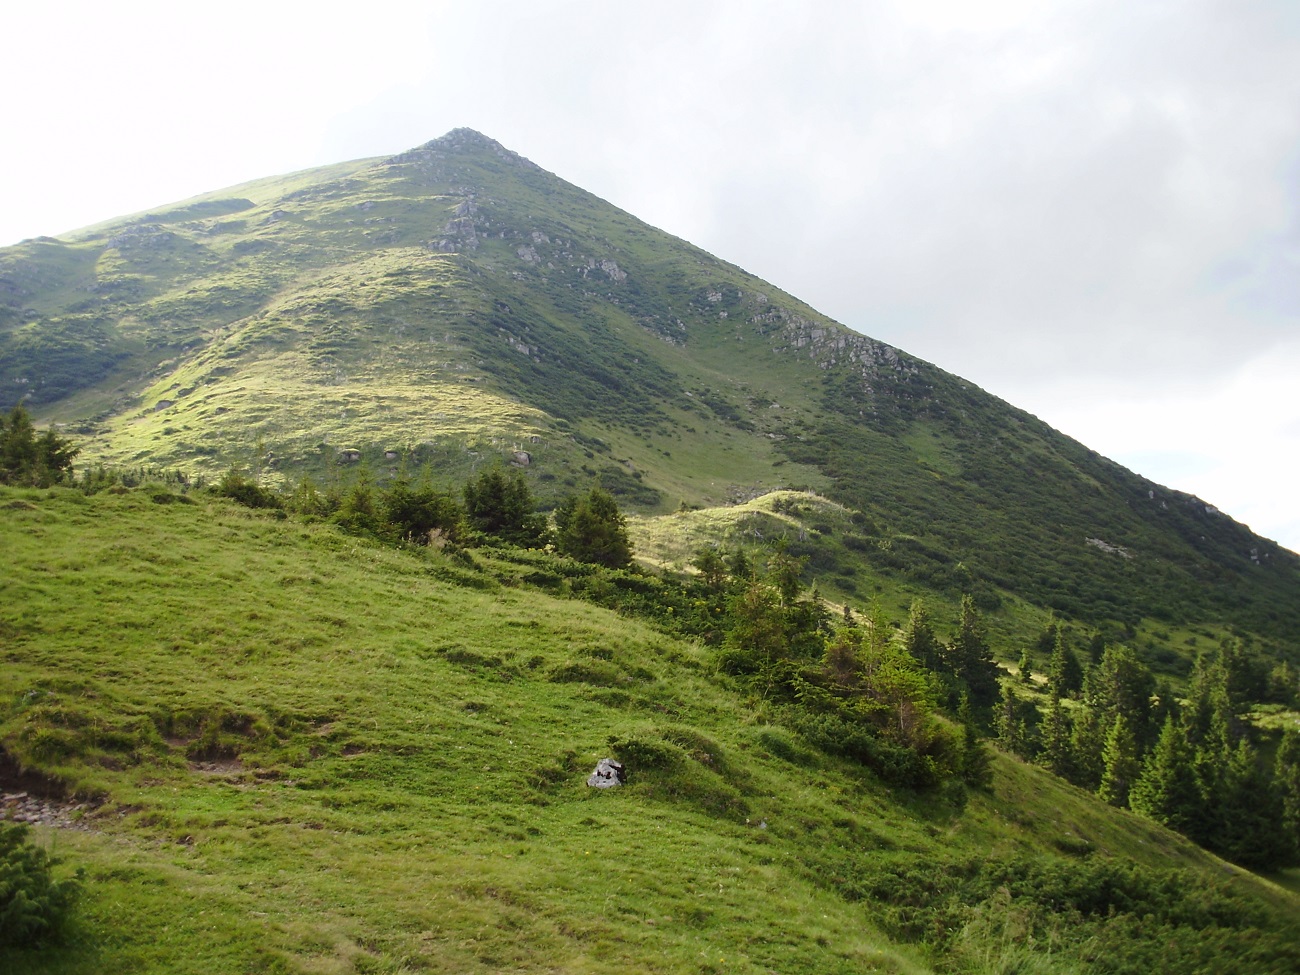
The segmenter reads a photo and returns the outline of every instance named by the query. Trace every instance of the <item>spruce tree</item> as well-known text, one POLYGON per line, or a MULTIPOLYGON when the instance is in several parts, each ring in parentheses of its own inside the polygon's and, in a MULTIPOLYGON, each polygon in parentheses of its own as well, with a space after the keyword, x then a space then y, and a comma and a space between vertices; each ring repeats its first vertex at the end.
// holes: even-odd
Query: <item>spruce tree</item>
POLYGON ((0 414, 0 483, 39 487, 48 487, 71 477, 73 462, 80 450, 50 429, 37 437, 29 412, 19 404, 7 414, 0 414))
POLYGON ((1083 682, 1083 672, 1078 660, 1073 651, 1066 645, 1063 628, 1058 626, 1049 664, 1048 675, 1048 684, 1049 692, 1054 699, 1072 695, 1081 690, 1083 682))
POLYGON ((1129 806, 1141 815, 1186 835, 1201 817, 1201 800, 1192 766, 1192 751, 1187 741, 1185 731, 1174 716, 1170 715, 1165 720, 1160 737, 1148 757, 1142 772, 1130 791, 1129 806))
POLYGON ((516 470, 507 474, 498 463, 464 486, 466 520, 470 528, 485 535, 522 547, 530 548, 543 547, 547 540, 546 518, 535 513, 533 499, 522 474, 516 470))
POLYGON ((952 642, 947 649, 947 669, 965 683, 973 704, 977 706, 991 705, 997 700, 999 691, 998 669, 993 659, 981 620, 970 595, 965 595, 962 600, 957 630, 952 642))
POLYGON ((631 562, 631 547, 626 528, 626 521, 613 497, 606 491, 597 486, 578 499, 562 520, 557 517, 556 547, 562 553, 578 560, 613 568, 623 568, 631 562))
POLYGON ((1204 844, 1236 863, 1258 869, 1279 869, 1288 860, 1289 850, 1282 831, 1278 828, 1282 815, 1282 803, 1268 770, 1259 762, 1257 752, 1248 739, 1243 736, 1227 758, 1221 781, 1222 805, 1218 832, 1204 844))
POLYGON ((1275 756, 1274 771, 1274 783, 1278 792, 1280 808, 1279 827, 1284 839, 1285 858, 1290 865, 1300 862, 1300 732, 1291 727, 1284 734, 1275 756))
POLYGON ((1071 737, 1071 756, 1069 780, 1079 787, 1095 792, 1100 784, 1104 768, 1102 760, 1107 730, 1095 707, 1082 707, 1074 722, 1071 737))
POLYGON ((726 563, 720 554, 712 548, 700 548, 690 563, 698 571, 700 580, 706 588, 715 593, 720 592, 725 588, 728 576, 726 563))
POLYGON ((1058 626, 1049 664, 1047 685, 1049 694, 1055 702, 1067 694, 1066 681, 1065 648, 1061 634, 1061 630, 1058 626))
POLYGON ((1022 757, 1028 757, 1032 749, 1031 737, 1024 714, 1025 707, 1015 696, 1010 683, 1002 685, 1002 695, 994 713, 994 730, 1001 747, 1022 757))
POLYGON ((1040 730, 1041 751, 1039 757, 1039 762, 1052 773, 1064 778, 1069 779, 1072 765, 1071 738, 1071 722, 1059 697, 1053 700, 1043 721, 1040 730))
POLYGON ((1136 742, 1139 757, 1155 734, 1149 733, 1151 701, 1155 688, 1155 681, 1151 672, 1137 657, 1132 649, 1122 644, 1105 648, 1101 663, 1090 672, 1084 697, 1088 704, 1097 709, 1107 730, 1112 727, 1116 716, 1122 714, 1136 742))
POLYGON ((1023 684, 1028 685, 1032 683, 1032 651, 1030 647, 1026 645, 1018 662, 1018 672, 1017 679, 1023 684))
POLYGON ((941 645, 930 623, 929 616, 922 599, 916 597, 912 602, 907 623, 903 632, 904 646, 915 659, 930 670, 939 670, 942 665, 941 645))
POLYGON ((1136 739, 1128 718, 1122 712, 1117 714, 1108 734, 1102 756, 1103 770, 1097 795, 1111 805, 1122 807, 1127 804, 1129 791, 1141 772, 1136 739))

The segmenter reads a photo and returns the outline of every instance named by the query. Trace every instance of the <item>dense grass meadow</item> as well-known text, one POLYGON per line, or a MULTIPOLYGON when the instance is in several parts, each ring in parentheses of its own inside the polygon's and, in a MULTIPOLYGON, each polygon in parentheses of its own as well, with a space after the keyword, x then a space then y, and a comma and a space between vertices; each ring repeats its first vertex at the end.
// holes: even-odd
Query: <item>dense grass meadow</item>
POLYGON ((1300 962, 1296 896, 1014 758, 995 754, 991 790, 888 788, 855 763, 826 755, 772 720, 766 703, 715 672, 711 651, 580 601, 558 599, 475 568, 490 556, 395 548, 220 500, 148 487, 104 493, 0 488, 0 738, 4 792, 37 791, 71 815, 75 828, 37 828, 35 839, 61 859, 60 872, 85 868, 81 898, 64 941, 38 950, 0 951, 0 971, 43 973, 660 972, 880 972, 1293 971, 1300 962), (614 753, 629 759, 629 785, 604 792, 584 785, 597 759, 614 753))

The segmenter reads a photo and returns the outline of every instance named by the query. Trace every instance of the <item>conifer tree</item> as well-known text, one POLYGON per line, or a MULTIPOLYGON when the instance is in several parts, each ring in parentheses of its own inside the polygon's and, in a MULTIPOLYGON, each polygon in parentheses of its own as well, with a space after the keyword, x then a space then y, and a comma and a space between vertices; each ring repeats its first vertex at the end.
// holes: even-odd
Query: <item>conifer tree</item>
POLYGON ((626 528, 626 521, 612 495, 597 486, 581 497, 561 516, 557 508, 556 547, 561 553, 582 561, 602 565, 608 568, 623 568, 631 562, 631 547, 626 528))
POLYGON ((1070 775, 1072 762, 1071 743, 1071 724, 1060 698, 1056 697, 1052 702, 1043 720, 1040 730, 1041 751, 1039 757, 1039 762, 1052 773, 1068 779, 1070 775))
POLYGON ((1023 650, 1020 658, 1018 662, 1018 672, 1017 679, 1023 684, 1028 685, 1032 683, 1032 649, 1027 645, 1023 650))
POLYGON ((72 472, 72 466, 79 449, 50 429, 37 437, 29 412, 19 404, 6 415, 0 413, 0 483, 40 487, 48 487, 68 478, 72 472))
POLYGON ((1127 804, 1129 791, 1141 772, 1136 739, 1131 725, 1124 712, 1118 712, 1107 736, 1102 758, 1103 770, 1097 795, 1109 804, 1122 807, 1127 804))
POLYGON ((1031 738, 1024 714, 1024 707, 1014 694, 1010 682, 1002 686, 1001 698, 994 712, 994 730, 1001 748, 1027 758, 1031 749, 1031 738))
POLYGON ((724 589, 727 581, 727 566, 721 555, 715 550, 711 548, 701 548, 691 561, 691 565, 696 568, 704 585, 709 589, 715 592, 719 592, 724 589))
POLYGON ((1274 781, 1278 794, 1280 807, 1279 828, 1283 835, 1284 858, 1291 866, 1300 861, 1300 731, 1290 727, 1284 734, 1275 756, 1274 771, 1274 781))
POLYGON ((515 545, 530 548, 545 546, 547 539, 546 518, 535 513, 533 499, 522 474, 516 470, 507 474, 498 463, 464 486, 466 521, 473 530, 515 545))
POLYGON ((1201 800, 1192 765, 1192 751, 1187 741, 1185 731, 1174 716, 1170 715, 1165 720, 1160 737, 1148 756, 1142 772, 1130 791, 1129 803, 1134 812, 1188 836, 1201 817, 1201 800))
POLYGON ((1149 733, 1151 701, 1156 684, 1150 670, 1139 660, 1132 649, 1123 645, 1113 645, 1105 649, 1101 663, 1089 673, 1084 695, 1085 702, 1097 709, 1107 730, 1113 727, 1115 717, 1121 714, 1125 717, 1129 730, 1134 737, 1139 757, 1154 734, 1149 733))
POLYGON ((1232 747, 1243 729, 1236 716, 1237 707, 1231 694, 1229 667, 1226 661, 1223 647, 1212 657, 1200 654, 1195 663, 1188 693, 1188 735, 1193 744, 1198 746, 1203 742, 1217 739, 1219 744, 1232 747))
POLYGON ((767 564, 770 579, 778 592, 784 606, 789 607, 796 601, 801 588, 801 577, 807 561, 807 557, 797 557, 790 553, 788 539, 782 537, 773 543, 767 564))
POLYGON ((729 629, 724 640, 724 649, 720 656, 719 668, 725 672, 737 675, 753 675, 771 671, 777 662, 786 656, 788 647, 783 615, 778 592, 761 578, 751 575, 730 597, 728 611, 729 629))
POLYGON ((734 552, 730 553, 725 560, 732 580, 734 584, 743 585, 755 571, 743 549, 737 548, 734 552))
POLYGON ((1210 846, 1232 861, 1249 867, 1275 869, 1283 865, 1289 855, 1289 846, 1279 825, 1282 818, 1282 802, 1267 769, 1259 763, 1256 750, 1244 736, 1230 755, 1223 776, 1224 805, 1219 834, 1213 838, 1210 846))
POLYGON ((1097 710, 1092 707, 1082 707, 1074 722, 1071 735, 1069 780, 1079 787, 1095 792, 1100 784, 1104 768, 1102 760, 1107 730, 1097 710))
POLYGON ((1059 624, 1054 615, 1052 615, 1036 640, 1035 649, 1041 654, 1050 654, 1058 641, 1060 628, 1059 624))
POLYGON ((998 669, 993 659, 981 620, 970 595, 965 595, 962 600, 957 630, 952 642, 947 648, 946 661, 947 669, 965 683, 973 704, 977 706, 993 704, 997 699, 999 691, 998 669))
POLYGON ((923 600, 918 597, 912 602, 907 623, 903 632, 904 647, 917 661, 930 670, 939 670, 942 665, 941 645, 932 627, 923 600))
POLYGON ((1083 671, 1075 654, 1065 643, 1063 627, 1057 627, 1048 670, 1048 693, 1055 699, 1071 695, 1081 690, 1083 682, 1083 671))

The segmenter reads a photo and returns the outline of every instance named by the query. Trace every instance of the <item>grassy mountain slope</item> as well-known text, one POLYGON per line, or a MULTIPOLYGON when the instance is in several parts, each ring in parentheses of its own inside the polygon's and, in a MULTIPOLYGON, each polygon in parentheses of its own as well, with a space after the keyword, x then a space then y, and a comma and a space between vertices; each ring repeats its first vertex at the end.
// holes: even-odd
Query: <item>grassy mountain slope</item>
MULTIPOLYGON (((6 751, 37 773, 23 787, 94 802, 52 841, 68 862, 88 868, 80 924, 65 948, 0 959, 25 972, 303 973, 452 971, 815 972, 1039 971, 1154 970, 1164 963, 1282 972, 1296 898, 1012 758, 996 757, 992 792, 919 794, 884 787, 857 765, 823 755, 768 719, 764 705, 712 674, 704 651, 604 611, 512 586, 436 552, 392 550, 336 531, 148 488, 116 494, 0 489, 0 526, 9 567, 0 581, 0 737, 6 751), (1033 907, 1018 886, 1032 870, 1056 871, 1052 897, 1066 898, 1106 864, 1131 861, 1157 872, 1178 867, 1176 912, 1139 919, 1121 904, 1117 915, 1033 907), (675 761, 634 765, 629 787, 602 793, 582 783, 614 739, 675 761), (975 878, 982 864, 1005 864, 1016 876, 966 905, 930 910, 927 900, 975 878)), ((7 792, 14 768, 0 771, 7 792)))
POLYGON ((780 488, 813 487, 858 514, 833 553, 811 541, 809 555, 834 556, 840 596, 865 598, 878 575, 951 598, 974 591, 990 611, 1011 597, 1128 636, 1148 622, 1234 627, 1284 656, 1300 648, 1300 559, 1194 498, 1148 482, 939 368, 844 328, 771 285, 635 219, 474 132, 460 129, 410 152, 243 186, 58 241, 35 240, 0 253, 0 387, 86 438, 87 459, 214 473, 236 464, 290 484, 305 472, 333 484, 355 475, 342 450, 355 450, 375 475, 427 464, 451 484, 490 459, 527 452, 533 488, 546 499, 599 480, 630 507, 663 515, 682 504, 715 507, 780 488))

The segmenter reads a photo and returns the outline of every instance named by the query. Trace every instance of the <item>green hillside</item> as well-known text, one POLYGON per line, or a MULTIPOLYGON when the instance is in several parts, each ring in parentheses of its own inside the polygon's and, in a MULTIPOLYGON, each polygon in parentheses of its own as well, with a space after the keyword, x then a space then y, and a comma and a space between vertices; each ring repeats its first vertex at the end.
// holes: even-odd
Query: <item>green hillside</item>
MULTIPOLYGON (((274 972, 543 971, 1291 972, 1300 968, 1295 866, 1300 851, 1300 558, 1191 496, 1147 481, 944 370, 835 323, 776 287, 624 213, 477 133, 462 128, 407 153, 261 180, 77 232, 0 249, 0 786, 4 807, 44 821, 37 840, 86 873, 71 927, 56 945, 0 957, 16 971, 274 972), (624 789, 587 789, 594 762, 612 755, 632 770, 624 789)), ((0 824, 0 865, 41 856, 0 824)), ((0 946, 20 913, 4 875, 0 877, 0 946)))
MULTIPOLYGON (((830 321, 788 294, 610 206, 474 132, 458 130, 406 154, 260 181, 56 240, 42 238, 0 251, 0 393, 79 438, 83 462, 172 469, 211 479, 233 465, 290 488, 305 474, 326 485, 428 467, 451 484, 498 457, 525 462, 534 493, 551 500, 596 481, 634 510, 663 514, 682 506, 717 507, 782 488, 812 488, 858 513, 834 555, 814 541, 809 559, 840 598, 865 600, 876 573, 953 599, 970 591, 990 610, 1011 597, 1129 640, 1146 624, 1232 627, 1293 659, 1300 642, 1300 559, 1194 498, 1143 480, 956 377, 830 321)), ((1190 669, 1187 649, 1163 641, 1158 652, 1190 669)))
POLYGON ((151 487, 98 494, 0 489, 0 528, 8 564, 0 583, 0 738, 5 792, 21 785, 72 826, 43 834, 69 870, 84 867, 82 903, 62 946, 0 956, 0 967, 22 972, 545 972, 1291 971, 1300 959, 1295 896, 1213 858, 1176 836, 1006 755, 995 755, 991 790, 892 788, 854 761, 826 753, 776 721, 772 707, 714 669, 711 650, 635 620, 521 585, 489 567, 510 550, 475 550, 470 562, 429 548, 397 549, 269 513, 151 487), (631 756, 629 785, 604 792, 583 784, 596 761, 614 751, 631 756))

